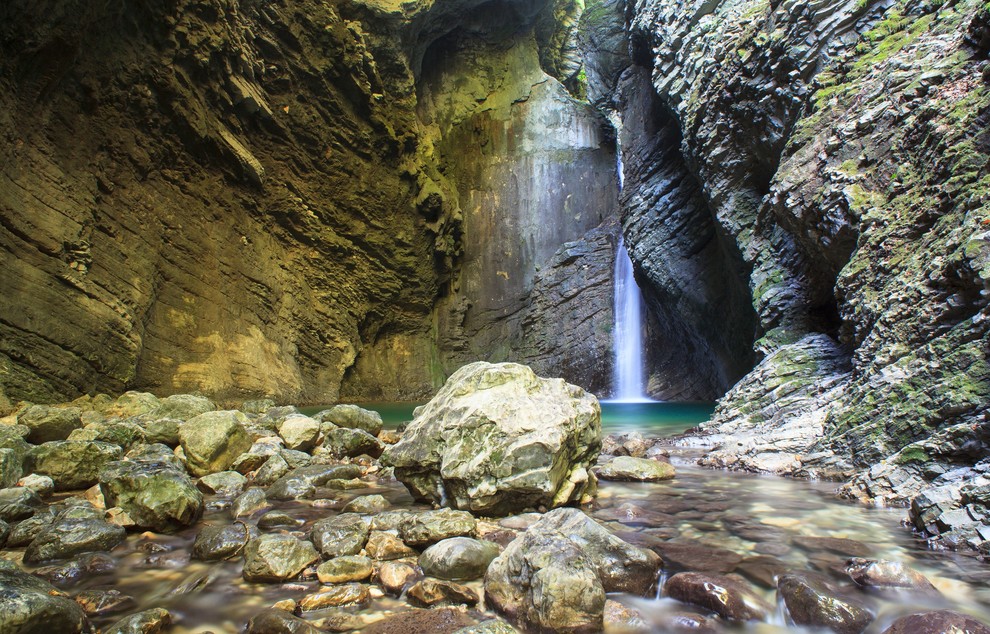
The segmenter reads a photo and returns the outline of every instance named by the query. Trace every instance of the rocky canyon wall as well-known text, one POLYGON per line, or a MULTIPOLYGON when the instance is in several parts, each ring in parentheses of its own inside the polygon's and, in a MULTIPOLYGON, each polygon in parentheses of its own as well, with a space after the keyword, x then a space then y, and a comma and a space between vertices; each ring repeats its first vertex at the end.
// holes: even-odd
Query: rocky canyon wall
MULTIPOLYGON (((710 464, 770 472, 854 478, 851 494, 893 502, 912 502, 916 525, 950 544, 980 545, 988 505, 976 492, 985 482, 990 385, 988 303, 990 109, 988 8, 981 2, 789 2, 640 0, 626 9, 633 63, 649 72, 655 96, 680 135, 676 153, 697 185, 697 202, 710 213, 729 262, 742 262, 758 321, 757 366, 722 399, 703 441, 717 450, 706 459, 710 464)), ((645 217, 629 193, 626 228, 641 268, 648 269, 664 258, 650 244, 657 232, 638 233, 645 217)))
POLYGON ((615 141, 610 122, 584 99, 585 81, 576 36, 583 3, 574 1, 260 2, 245 0, 152 0, 136 4, 10 1, 0 8, 0 131, 9 150, 0 159, 0 299, 0 392, 5 400, 59 401, 81 393, 139 388, 162 394, 197 390, 225 400, 260 395, 298 402, 330 402, 341 398, 423 398, 463 363, 478 359, 522 361, 605 394, 611 379, 611 281, 617 198, 615 141))

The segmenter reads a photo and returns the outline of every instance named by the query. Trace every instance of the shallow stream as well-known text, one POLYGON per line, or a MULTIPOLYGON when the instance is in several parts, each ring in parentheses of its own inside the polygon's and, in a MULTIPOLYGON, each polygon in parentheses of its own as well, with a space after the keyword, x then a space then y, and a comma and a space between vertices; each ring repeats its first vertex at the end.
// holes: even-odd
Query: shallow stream
MULTIPOLYGON (((895 617, 924 608, 951 608, 990 622, 990 568, 971 557, 929 550, 900 524, 904 510, 865 507, 835 499, 832 484, 705 470, 691 465, 691 455, 674 453, 671 458, 678 470, 674 480, 654 484, 602 482, 598 501, 585 510, 627 540, 656 548, 666 560, 664 576, 686 569, 740 574, 763 592, 768 602, 774 603, 773 576, 781 572, 819 571, 851 587, 841 568, 850 555, 902 561, 925 575, 942 591, 942 598, 929 600, 870 597, 878 619, 868 632, 881 632, 895 617)), ((117 567, 106 574, 90 576, 65 590, 72 595, 83 589, 116 589, 138 600, 128 611, 162 606, 173 613, 176 634, 241 632, 252 615, 282 599, 298 599, 319 589, 318 580, 277 584, 246 583, 241 577, 241 558, 216 564, 189 560, 189 552, 201 525, 168 537, 151 533, 132 535, 112 553, 117 567)), ((427 506, 414 504, 401 483, 367 476, 359 488, 345 490, 320 489, 318 499, 275 504, 303 522, 291 532, 303 538, 314 521, 333 513, 358 495, 380 493, 397 508, 426 510, 427 506)), ((707 418, 710 406, 694 405, 642 408, 639 423, 632 408, 606 408, 606 432, 636 428, 644 432, 679 431, 707 418)), ((339 608, 327 613, 311 612, 306 618, 337 627, 371 622, 382 612, 409 609, 404 600, 381 596, 359 608, 339 608)), ((665 612, 693 610, 670 599, 617 596, 616 600, 639 611, 656 632, 662 632, 665 612)), ((232 523, 227 501, 210 496, 203 523, 232 523)), ((737 631, 758 632, 807 631, 787 626, 779 607, 771 622, 750 624, 737 631)), ((394 423, 412 410, 408 407, 385 414, 394 423)), ((96 617, 96 626, 106 626, 117 616, 96 617)), ((483 597, 481 581, 468 583, 483 597)))

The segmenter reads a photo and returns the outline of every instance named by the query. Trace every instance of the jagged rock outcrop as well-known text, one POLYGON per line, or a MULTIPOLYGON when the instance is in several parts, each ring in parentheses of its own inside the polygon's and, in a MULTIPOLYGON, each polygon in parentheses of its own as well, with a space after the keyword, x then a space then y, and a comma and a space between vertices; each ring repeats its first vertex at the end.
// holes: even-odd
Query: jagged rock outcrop
MULTIPOLYGON (((950 543, 981 543, 982 502, 963 493, 967 480, 979 484, 983 469, 970 467, 985 453, 990 384, 987 263, 988 181, 990 94, 987 87, 987 8, 977 1, 941 6, 912 1, 832 2, 824 4, 642 0, 628 16, 632 61, 648 71, 664 121, 677 126, 679 158, 699 190, 694 202, 708 210, 731 263, 739 253, 759 322, 756 351, 764 360, 724 398, 706 432, 718 451, 707 459, 716 464, 767 471, 847 477, 858 471, 852 493, 902 503, 928 488, 951 485, 947 499, 926 504, 915 521, 930 532, 951 532, 950 543)), ((657 203, 640 210, 633 204, 650 193, 647 182, 624 194, 626 234, 641 269, 657 268, 658 248, 648 246, 657 233, 636 231, 657 203)), ((679 245, 671 236, 659 248, 679 245)))

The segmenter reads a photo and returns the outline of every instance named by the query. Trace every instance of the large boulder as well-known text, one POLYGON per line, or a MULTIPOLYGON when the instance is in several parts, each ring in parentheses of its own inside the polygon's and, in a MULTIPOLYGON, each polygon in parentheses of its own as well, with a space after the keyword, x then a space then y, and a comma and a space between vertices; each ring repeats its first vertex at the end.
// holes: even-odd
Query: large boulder
POLYGON ((199 477, 228 469, 237 457, 251 448, 253 441, 244 426, 248 421, 245 415, 236 411, 205 412, 183 423, 179 430, 179 440, 186 457, 187 467, 192 474, 199 477))
POLYGON ((72 431, 83 426, 81 409, 76 407, 58 407, 43 405, 32 405, 18 415, 17 422, 21 425, 26 426, 29 430, 26 440, 31 443, 36 444, 58 440, 65 440, 72 431))
POLYGON ((443 504, 485 515, 504 515, 539 506, 555 507, 574 502, 594 493, 596 480, 588 469, 595 463, 601 448, 600 406, 594 396, 560 379, 540 379, 530 368, 518 364, 477 362, 458 369, 428 405, 418 408, 401 441, 385 450, 382 461, 395 467, 395 474, 417 500, 443 504))
POLYGON ((136 528, 167 532, 190 526, 198 520, 203 510, 203 496, 192 479, 183 470, 167 459, 170 453, 163 445, 153 445, 143 453, 129 460, 110 462, 99 474, 100 487, 108 506, 120 506, 135 523, 136 528))
POLYGON ((614 536, 578 509, 562 508, 550 512, 509 545, 488 567, 484 583, 487 605, 528 629, 539 631, 580 632, 598 632, 602 631, 606 592, 623 592, 644 596, 653 592, 662 561, 654 552, 631 545, 614 536))
POLYGON ((57 591, 52 585, 33 575, 16 570, 0 570, 0 632, 9 633, 30 633, 47 632, 65 634, 89 632, 91 628, 82 608, 72 599, 57 591))
POLYGON ((85 489, 97 484, 100 470, 110 462, 121 459, 123 451, 120 447, 104 442, 68 440, 47 442, 29 451, 25 465, 27 471, 51 477, 57 491, 85 489))

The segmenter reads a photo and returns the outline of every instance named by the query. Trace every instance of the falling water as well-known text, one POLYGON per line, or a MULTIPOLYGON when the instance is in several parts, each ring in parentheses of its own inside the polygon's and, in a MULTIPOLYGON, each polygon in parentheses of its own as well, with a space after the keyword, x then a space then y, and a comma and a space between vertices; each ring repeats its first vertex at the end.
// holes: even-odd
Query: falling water
POLYGON ((628 402, 649 400, 644 393, 643 351, 642 336, 642 297, 634 277, 631 259, 620 236, 615 263, 614 306, 615 313, 614 340, 615 363, 614 400, 628 402))

